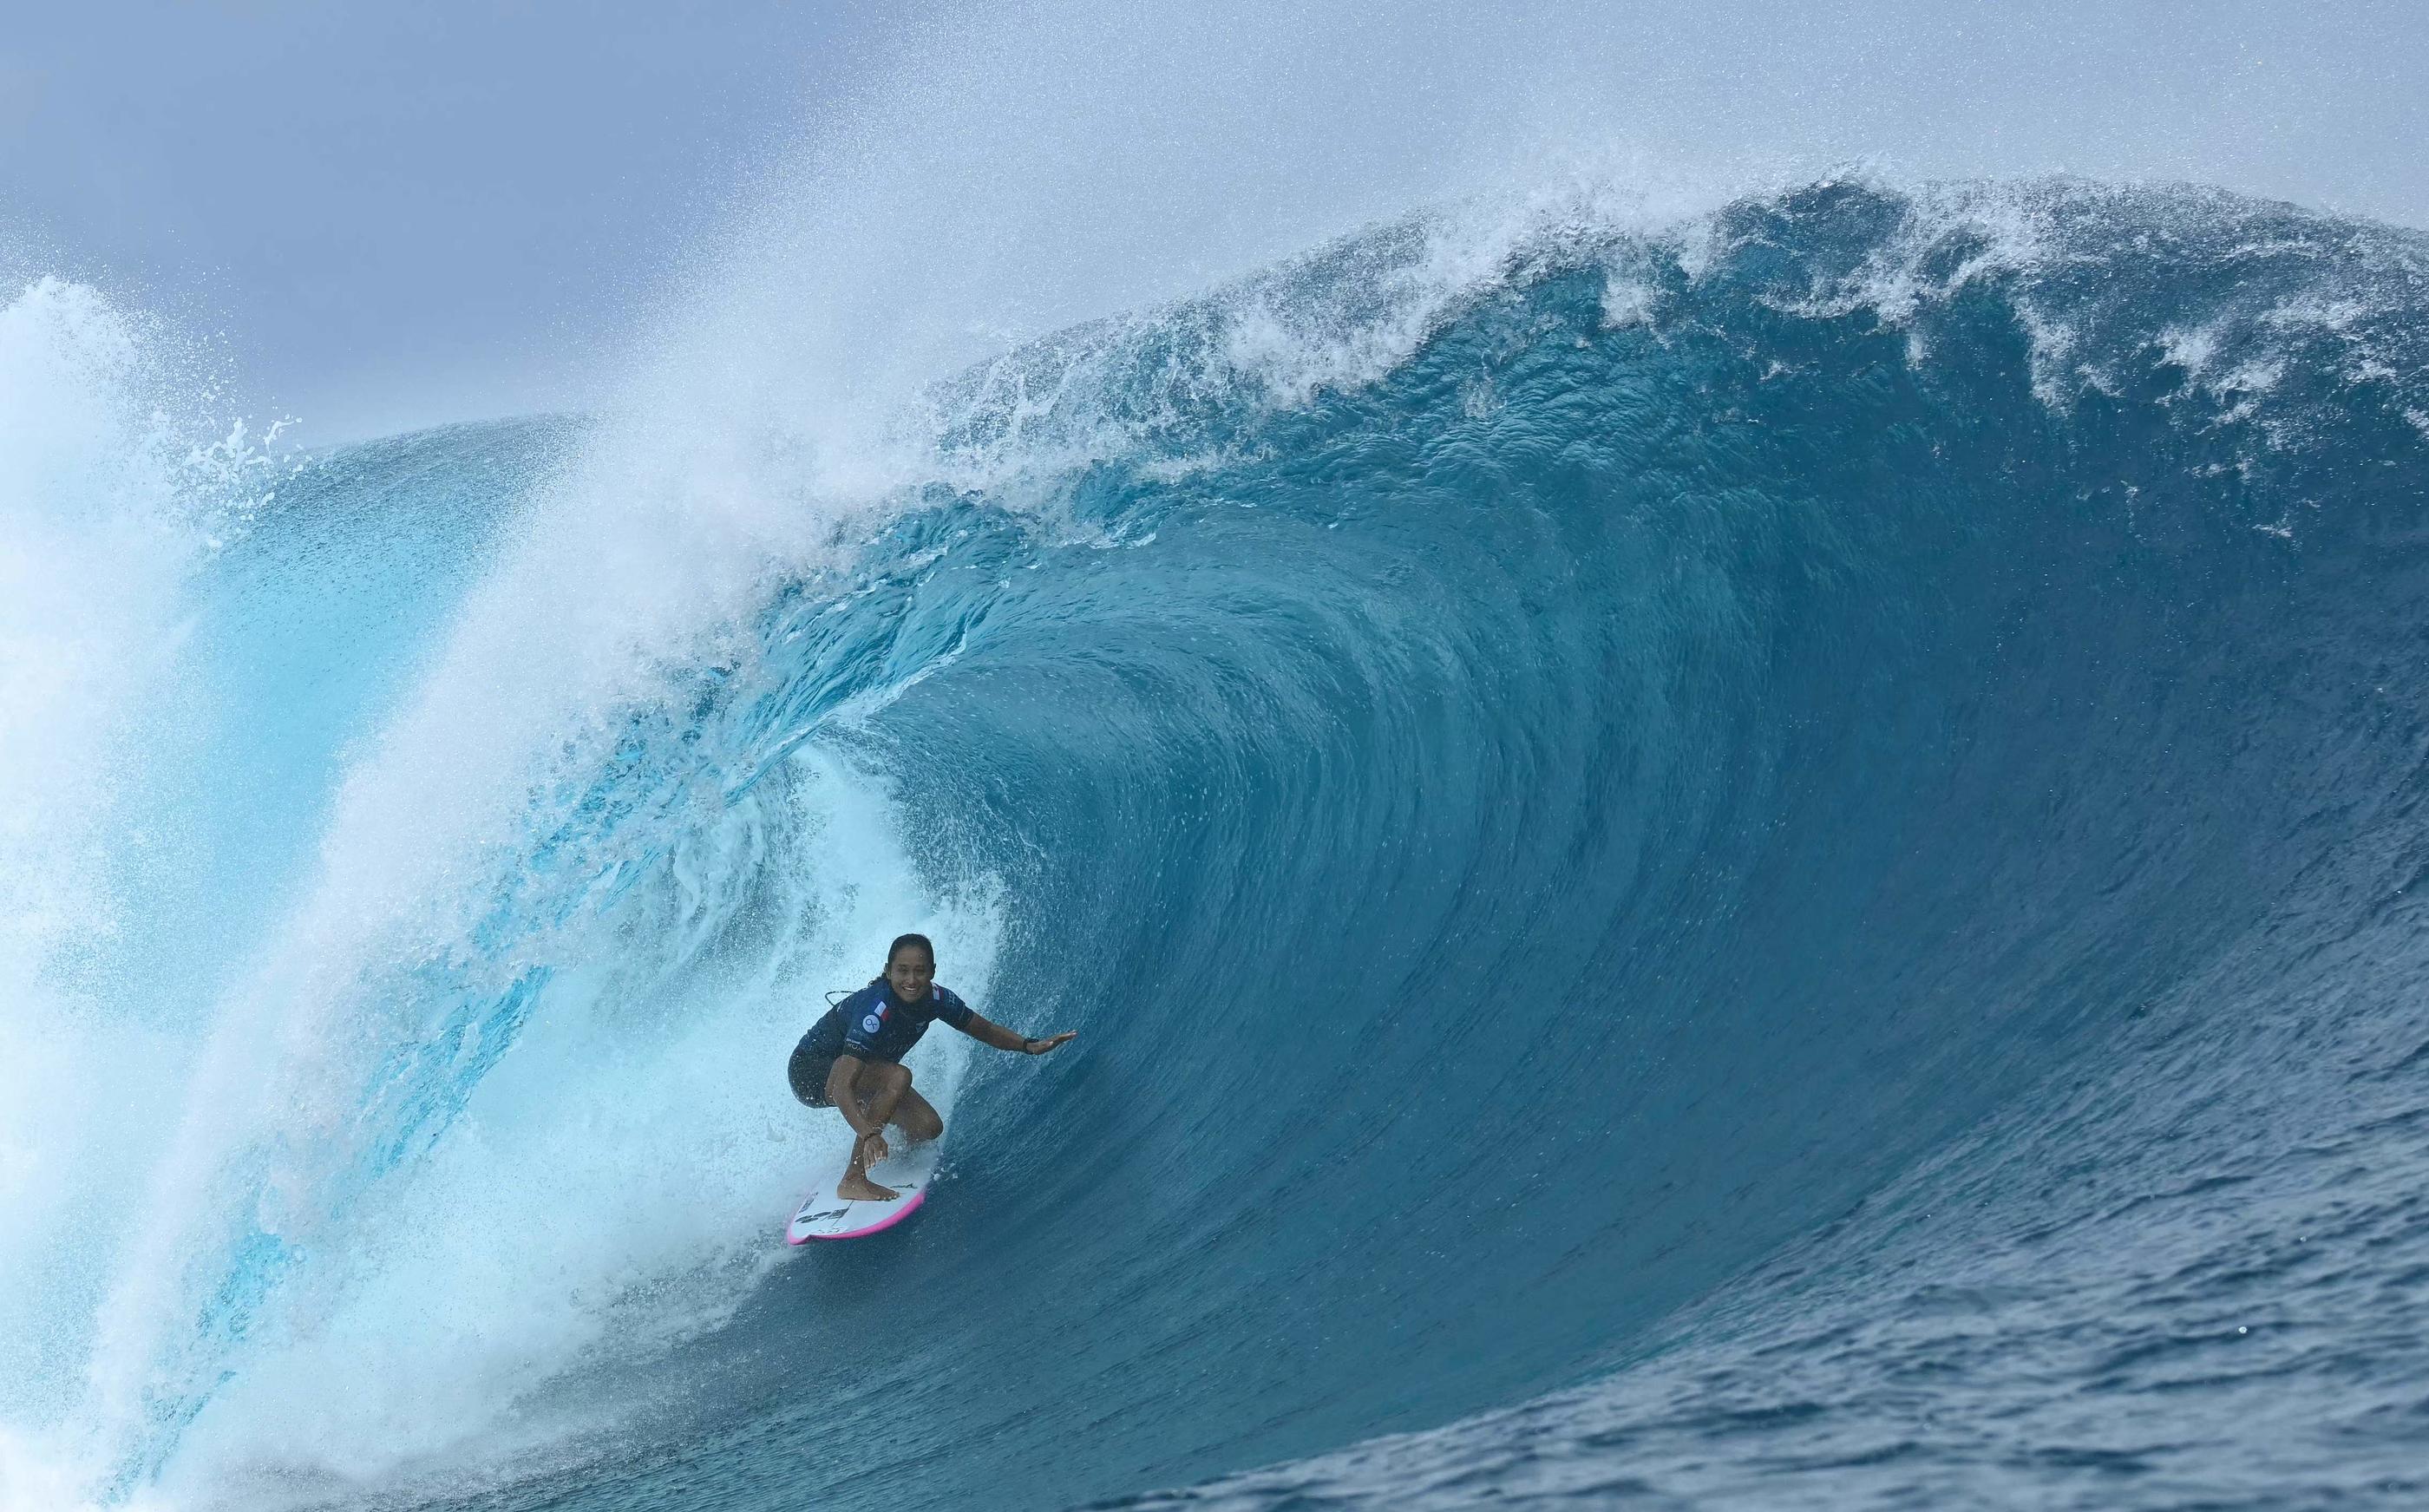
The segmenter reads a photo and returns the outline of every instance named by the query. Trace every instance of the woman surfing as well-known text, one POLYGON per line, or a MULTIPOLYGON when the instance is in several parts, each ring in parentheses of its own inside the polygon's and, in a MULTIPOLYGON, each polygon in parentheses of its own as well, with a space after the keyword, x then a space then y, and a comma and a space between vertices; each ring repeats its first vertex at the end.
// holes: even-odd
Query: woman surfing
POLYGON ((787 1076, 796 1098, 812 1108, 834 1107, 854 1131, 854 1149, 835 1195, 845 1201, 892 1201, 900 1193, 868 1178, 868 1170, 890 1153, 883 1130, 891 1123, 913 1143, 939 1139, 944 1128, 940 1114, 913 1086, 913 1073, 900 1061, 937 1019, 973 1038, 1003 1051, 1044 1056, 1074 1038, 1073 1030, 1040 1039, 1023 1038, 976 1013, 956 994, 936 984, 934 945, 925 935, 908 932, 891 942, 884 975, 831 1008, 804 1035, 790 1057, 787 1076))

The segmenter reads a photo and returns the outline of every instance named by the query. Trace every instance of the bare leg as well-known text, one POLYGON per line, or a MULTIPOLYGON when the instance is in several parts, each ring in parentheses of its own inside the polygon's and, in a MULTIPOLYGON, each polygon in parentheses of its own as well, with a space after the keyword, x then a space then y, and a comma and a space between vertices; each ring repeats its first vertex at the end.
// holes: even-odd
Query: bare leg
POLYGON ((916 1088, 906 1088, 892 1111, 890 1122, 893 1126, 901 1130, 909 1143, 920 1143, 940 1138, 943 1131, 942 1117, 916 1088))
MULTIPOLYGON (((851 1090, 867 1118, 881 1129, 893 1118, 897 1103, 910 1091, 911 1074, 899 1064, 874 1062, 864 1064, 851 1090)), ((837 1188, 837 1196, 843 1200, 893 1201, 901 1194, 871 1180, 867 1174, 862 1141, 855 1135, 853 1150, 845 1174, 837 1188)))

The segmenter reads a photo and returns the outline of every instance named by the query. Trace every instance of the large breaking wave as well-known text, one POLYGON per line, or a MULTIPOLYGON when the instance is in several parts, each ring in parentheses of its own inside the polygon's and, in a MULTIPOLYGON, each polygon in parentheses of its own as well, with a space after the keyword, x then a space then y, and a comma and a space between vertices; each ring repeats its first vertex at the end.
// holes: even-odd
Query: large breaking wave
MULTIPOLYGON (((19 1144, 89 1172, 23 1242, 108 1279, 5 1304, 41 1383, 8 1396, 2 1474, 98 1504, 1055 1507, 1297 1463, 1148 1502, 1261 1506, 1513 1500, 2038 1500, 2106 1505, 2403 1495, 2429 1358, 2386 1320, 2429 1302, 2418 945, 2429 291, 2417 236, 2194 189, 1817 183, 1649 231, 1572 206, 1481 236, 1459 214, 1386 225, 1201 298, 1038 341, 935 387, 898 424, 887 485, 851 500, 776 487, 766 437, 659 474, 579 425, 455 429, 321 458, 188 578, 190 657, 217 698, 180 754, 210 780, 147 800, 216 889, 185 882, 174 961, 140 950, 44 1023, 67 1072, 19 1144), (1016 1027, 1079 1028, 1072 1052, 1034 1065, 929 1049, 952 1125, 938 1200, 891 1241, 785 1258, 775 1225, 832 1129, 790 1102, 781 1065, 826 990, 865 978, 888 934, 936 933, 943 978, 1016 1027), (148 1133, 96 1142, 116 1035, 140 1039, 148 1133)), ((142 752, 93 736, 75 760, 147 772, 142 752)), ((39 938, 28 981, 91 955, 39 938)))

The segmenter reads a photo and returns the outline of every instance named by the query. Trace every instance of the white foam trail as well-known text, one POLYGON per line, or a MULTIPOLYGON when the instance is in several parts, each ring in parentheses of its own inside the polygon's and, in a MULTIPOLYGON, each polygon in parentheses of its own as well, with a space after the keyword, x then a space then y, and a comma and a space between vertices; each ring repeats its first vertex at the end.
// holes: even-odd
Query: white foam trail
POLYGON ((74 1477, 70 1439, 77 1361, 90 1343, 102 1281, 134 1215, 124 1197, 160 1135, 152 1114, 171 1094, 179 1026, 161 1022, 117 959, 118 943, 145 921, 129 917, 131 879, 176 839, 134 829, 148 772, 174 763, 197 733, 192 691, 179 675, 184 582, 205 551, 211 503, 165 410, 180 366, 161 334, 87 287, 46 278, 20 288, 0 308, 0 1507, 60 1506, 74 1477))
MULTIPOLYGON (((440 1143, 344 1231, 323 1235, 307 1281, 273 1314, 267 1343, 190 1426, 162 1487, 177 1505, 264 1504, 277 1495, 356 1488, 401 1475, 437 1475, 456 1484, 649 1405, 646 1392, 532 1407, 530 1396, 570 1365, 607 1371, 722 1319, 758 1275, 787 1255, 776 1238, 804 1174, 842 1150, 841 1122, 807 1112, 792 1100, 781 1072, 793 1040, 824 1005, 819 989, 865 981, 892 932, 917 926, 953 943, 952 978, 983 994, 998 931, 991 897, 936 900, 918 884, 882 783, 811 750, 722 817, 683 872, 715 889, 742 885, 773 857, 783 914, 820 922, 735 976, 650 983, 605 964, 553 985, 548 1012, 534 1018, 440 1143)), ((922 1046, 917 1068, 949 1111, 965 1047, 950 1034, 922 1046)), ((702 926, 729 917, 719 900, 690 899, 686 907, 702 926)))
POLYGON ((623 718, 663 692, 665 673, 719 654, 748 659, 734 624, 764 596, 769 573, 812 558, 833 525, 783 507, 784 494, 717 430, 678 425, 669 435, 653 417, 608 436, 534 511, 531 523, 466 606, 419 692, 339 787, 306 901, 257 952, 257 967, 223 1007, 213 1040, 194 1069, 187 1116, 149 1188, 156 1253, 117 1278, 93 1365, 91 1413, 122 1455, 157 1438, 162 1404, 191 1399, 217 1371, 195 1320, 225 1277, 231 1236, 255 1222, 294 1242, 309 1241, 331 1180, 363 1157, 359 1116, 383 1057, 425 1030, 391 978, 420 962, 476 956, 466 930, 520 868, 533 816, 567 801, 553 785, 591 773, 623 718))
MULTIPOLYGON (((674 775, 664 813, 575 841, 539 875, 534 854, 579 808, 634 719, 651 720, 701 666, 723 665, 741 686, 757 676, 749 621, 775 584, 836 558, 870 518, 861 505, 804 499, 801 460, 769 432, 723 414, 716 391, 696 374, 642 388, 573 471, 547 490, 462 611, 416 694, 342 780, 305 899, 258 949, 193 1069, 185 1117, 147 1188, 148 1252, 120 1271, 103 1307, 84 1413, 97 1427, 96 1458, 140 1475, 169 1451, 162 1485, 206 1503, 269 1465, 353 1477, 429 1462, 494 1426, 506 1406, 610 1335, 627 1344, 682 1332, 736 1295, 805 1161, 770 1131, 812 1126, 782 1083, 784 1056, 817 999, 769 987, 809 946, 794 939, 741 983, 686 984, 683 944, 630 930, 631 900, 603 912, 597 883, 662 846, 714 845, 767 795, 729 812, 715 770, 674 775), (388 1130, 375 1111, 408 1094, 394 1066, 455 1027, 433 1021, 419 972, 453 974, 470 994, 500 991, 535 966, 556 970, 537 1011, 440 1142, 365 1197, 356 1191, 388 1130), (680 1007, 697 1022, 635 1054, 626 1033, 680 1007), (648 1309, 619 1307, 635 1287, 677 1287, 698 1305, 653 1290, 648 1309), (261 1235, 289 1255, 263 1286, 261 1235), (242 1346, 226 1337, 229 1294, 246 1320, 242 1346), (586 1215, 637 1211, 647 1219, 591 1224, 586 1215)), ((856 890, 821 907, 820 945, 873 961, 885 938, 922 918, 956 944, 956 981, 977 986, 995 935, 990 914, 919 895, 901 849, 871 837, 827 861, 818 886, 856 890)), ((722 887, 806 859, 701 853, 693 878, 722 887)), ((812 986, 865 980, 839 961, 812 986)), ((769 834, 799 830, 760 810, 769 834)))

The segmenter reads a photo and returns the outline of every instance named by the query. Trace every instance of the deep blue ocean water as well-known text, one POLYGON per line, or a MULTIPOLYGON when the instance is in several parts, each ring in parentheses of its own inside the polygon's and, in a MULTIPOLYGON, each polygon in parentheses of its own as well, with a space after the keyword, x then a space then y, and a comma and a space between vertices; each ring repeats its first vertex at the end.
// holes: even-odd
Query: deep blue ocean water
MULTIPOLYGON (((1554 221, 1413 306, 1441 237, 1413 218, 1184 303, 1034 342, 933 391, 918 421, 925 467, 737 592, 711 630, 604 680, 537 626, 617 624, 616 578, 499 569, 519 550, 554 561, 538 495, 580 473, 588 425, 460 427, 326 454, 288 478, 197 574, 185 635, 226 710, 190 748, 210 781, 147 780, 137 798, 190 859, 145 874, 159 923, 123 930, 96 999, 148 994, 177 1138, 141 1160, 158 1224, 97 1215, 59 1244, 112 1278, 38 1331, 47 1380, 0 1419, 97 1505, 638 1509, 1202 1507, 2417 1507, 2429 1492, 2429 968, 2419 896, 2429 870, 2429 244, 2416 235, 2196 189, 1815 183, 1658 230, 1554 221), (941 979, 1016 1028, 1080 1037, 1036 1063, 933 1044, 914 1064, 949 1108, 947 1175, 920 1217, 881 1240, 785 1255, 778 1226, 833 1130, 785 1093, 790 1042, 904 928, 936 934, 941 979), (560 686, 609 689, 498 784, 481 726, 431 709, 541 710, 560 686), (463 789, 488 793, 438 861, 399 863, 463 789)), ((680 534, 612 558, 685 560, 680 534)))

